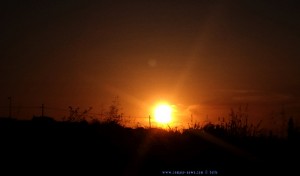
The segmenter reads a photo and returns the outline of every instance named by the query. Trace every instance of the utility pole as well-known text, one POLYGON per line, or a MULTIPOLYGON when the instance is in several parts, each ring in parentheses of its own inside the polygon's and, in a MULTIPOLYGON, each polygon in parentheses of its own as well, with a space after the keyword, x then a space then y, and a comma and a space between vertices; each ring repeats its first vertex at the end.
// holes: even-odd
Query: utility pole
POLYGON ((149 126, 151 129, 151 116, 149 114, 149 126))
POLYGON ((12 97, 8 97, 9 101, 9 118, 13 117, 12 116, 12 97))

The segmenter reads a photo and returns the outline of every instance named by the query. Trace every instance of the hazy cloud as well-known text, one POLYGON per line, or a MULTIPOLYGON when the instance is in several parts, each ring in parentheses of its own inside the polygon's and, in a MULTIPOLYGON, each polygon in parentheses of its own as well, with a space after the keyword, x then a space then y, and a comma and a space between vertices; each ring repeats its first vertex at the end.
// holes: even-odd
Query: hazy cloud
POLYGON ((236 93, 232 96, 232 100, 234 101, 243 102, 247 102, 252 103, 250 102, 263 103, 286 103, 291 102, 295 100, 295 97, 289 94, 273 92, 265 92, 261 91, 249 92, 244 91, 246 92, 240 92, 236 93))

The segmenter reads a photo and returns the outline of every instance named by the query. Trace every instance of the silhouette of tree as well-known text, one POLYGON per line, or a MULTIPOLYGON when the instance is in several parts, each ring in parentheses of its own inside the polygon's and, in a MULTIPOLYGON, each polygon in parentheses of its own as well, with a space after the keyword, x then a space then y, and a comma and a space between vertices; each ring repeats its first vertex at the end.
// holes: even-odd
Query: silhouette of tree
POLYGON ((69 107, 69 115, 66 120, 72 122, 79 122, 86 121, 88 117, 89 112, 92 110, 92 107, 87 108, 89 109, 84 110, 81 112, 80 113, 80 109, 79 107, 75 108, 74 108, 70 106, 69 107))
POLYGON ((121 108, 119 100, 119 96, 115 97, 113 101, 112 100, 112 104, 109 107, 108 111, 106 113, 106 123, 112 123, 116 124, 121 125, 123 120, 123 113, 120 112, 121 108))

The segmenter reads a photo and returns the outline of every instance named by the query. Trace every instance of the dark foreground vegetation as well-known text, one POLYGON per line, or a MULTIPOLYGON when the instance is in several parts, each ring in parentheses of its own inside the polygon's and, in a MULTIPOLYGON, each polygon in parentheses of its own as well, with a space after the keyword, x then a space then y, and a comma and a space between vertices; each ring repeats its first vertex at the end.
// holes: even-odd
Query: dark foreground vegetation
POLYGON ((46 175, 70 175, 74 174, 79 175, 252 175, 275 174, 290 175, 299 173, 299 134, 295 134, 290 138, 284 138, 249 136, 240 137, 220 131, 213 127, 209 126, 200 129, 194 128, 186 129, 181 132, 174 130, 151 129, 139 128, 135 129, 123 127, 112 121, 103 123, 97 122, 89 123, 85 121, 77 122, 59 122, 47 117, 39 117, 28 121, 24 121, 5 118, 0 118, 0 139, 1 145, 0 149, 1 163, 0 175, 29 175, 33 174, 46 175))

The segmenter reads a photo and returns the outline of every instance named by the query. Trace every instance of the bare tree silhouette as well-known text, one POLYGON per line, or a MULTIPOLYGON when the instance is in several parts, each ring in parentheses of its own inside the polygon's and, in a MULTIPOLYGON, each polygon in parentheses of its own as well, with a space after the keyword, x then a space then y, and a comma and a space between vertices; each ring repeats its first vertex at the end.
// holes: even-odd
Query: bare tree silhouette
POLYGON ((112 103, 109 107, 108 111, 105 113, 106 117, 105 122, 107 123, 111 123, 119 125, 122 125, 123 119, 124 121, 123 117, 123 113, 119 112, 121 111, 121 108, 119 98, 117 95, 112 102, 112 103))
POLYGON ((89 112, 92 110, 92 107, 90 107, 87 109, 82 111, 81 112, 79 107, 75 108, 74 108, 70 106, 69 107, 69 115, 66 119, 67 121, 72 122, 77 122, 86 121, 88 117, 89 112))

